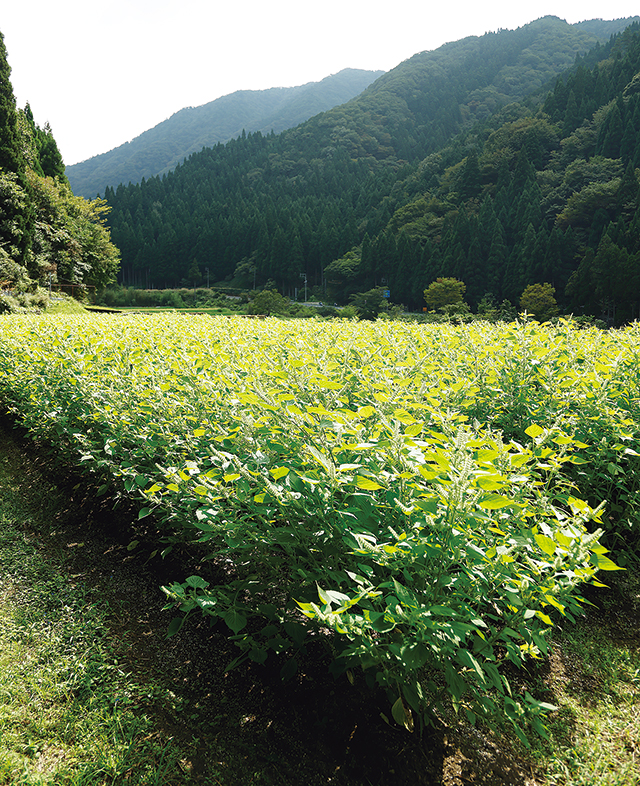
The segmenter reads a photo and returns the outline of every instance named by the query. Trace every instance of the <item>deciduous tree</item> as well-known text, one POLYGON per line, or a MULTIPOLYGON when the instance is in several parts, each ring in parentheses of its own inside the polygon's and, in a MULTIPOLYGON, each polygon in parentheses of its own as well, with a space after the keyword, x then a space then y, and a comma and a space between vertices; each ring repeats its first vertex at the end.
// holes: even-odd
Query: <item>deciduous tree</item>
POLYGON ((424 290, 424 298, 428 306, 435 309, 448 305, 458 304, 463 302, 466 289, 466 285, 461 281, 455 278, 442 277, 437 279, 430 284, 428 288, 424 290))

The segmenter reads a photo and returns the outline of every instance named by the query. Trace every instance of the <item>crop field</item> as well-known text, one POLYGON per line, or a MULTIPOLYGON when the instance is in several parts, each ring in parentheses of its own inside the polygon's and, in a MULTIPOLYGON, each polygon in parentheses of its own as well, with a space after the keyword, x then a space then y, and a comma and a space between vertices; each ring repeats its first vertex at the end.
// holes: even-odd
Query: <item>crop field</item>
POLYGON ((201 614, 225 627, 238 646, 237 662, 280 657, 283 678, 292 677, 309 642, 323 641, 331 651, 334 671, 352 680, 357 669, 389 695, 388 721, 412 729, 454 710, 473 723, 507 721, 525 745, 533 730, 545 735, 545 716, 554 708, 512 684, 513 668, 544 656, 555 619, 577 617, 583 609, 582 585, 603 585, 603 576, 634 559, 639 533, 637 497, 640 425, 640 328, 616 331, 578 330, 571 323, 451 326, 337 321, 289 322, 189 315, 13 317, 2 320, 0 338, 0 400, 39 441, 53 443, 68 462, 85 469, 100 493, 139 499, 139 520, 153 523, 158 556, 187 547, 201 555, 201 571, 163 586, 168 605, 177 610, 169 632, 177 632, 189 614, 201 614))

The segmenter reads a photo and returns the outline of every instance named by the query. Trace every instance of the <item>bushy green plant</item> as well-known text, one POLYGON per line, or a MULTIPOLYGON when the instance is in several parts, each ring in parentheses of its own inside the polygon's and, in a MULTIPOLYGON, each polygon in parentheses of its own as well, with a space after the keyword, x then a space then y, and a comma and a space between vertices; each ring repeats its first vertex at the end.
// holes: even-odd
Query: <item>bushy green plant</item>
POLYGON ((10 318, 0 341, 0 396, 38 437, 51 440, 127 494, 144 497, 141 518, 155 514, 160 551, 187 543, 228 567, 223 583, 207 573, 168 584, 164 591, 183 615, 198 611, 228 626, 245 657, 262 663, 272 651, 286 657, 283 674, 295 672, 297 652, 314 636, 332 645, 336 672, 361 667, 368 679, 389 691, 393 718, 406 726, 454 708, 470 719, 507 717, 523 740, 527 723, 544 734, 543 717, 550 707, 513 691, 504 668, 543 655, 554 614, 572 619, 581 609, 580 585, 615 567, 599 538, 633 531, 637 435, 639 331, 576 331, 567 321, 556 326, 471 324, 461 327, 390 322, 238 320, 172 316, 119 320, 10 318), (602 512, 613 498, 627 507, 602 512))

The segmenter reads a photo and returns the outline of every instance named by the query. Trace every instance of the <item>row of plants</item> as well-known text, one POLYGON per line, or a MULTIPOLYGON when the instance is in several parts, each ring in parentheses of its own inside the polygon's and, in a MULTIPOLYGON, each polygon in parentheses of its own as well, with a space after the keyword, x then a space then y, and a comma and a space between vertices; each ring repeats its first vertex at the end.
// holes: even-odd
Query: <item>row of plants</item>
POLYGON ((38 439, 49 442, 92 473, 101 489, 141 498, 140 518, 157 523, 158 554, 188 543, 210 567, 163 587, 169 602, 181 611, 170 627, 175 633, 192 612, 227 625, 240 650, 238 658, 264 663, 274 653, 281 656, 283 677, 295 674, 298 654, 313 642, 324 641, 333 653, 333 670, 351 680, 359 667, 369 683, 387 690, 394 720, 409 728, 455 709, 472 722, 506 718, 525 743, 529 726, 544 735, 544 716, 552 707, 511 685, 510 669, 546 654, 548 635, 558 614, 572 621, 585 605, 579 587, 586 582, 599 585, 598 571, 618 568, 605 554, 612 544, 630 551, 636 542, 635 487, 638 412, 638 328, 621 331, 576 330, 571 324, 432 325, 386 322, 241 320, 171 315, 106 317, 14 317, 4 320, 0 349, 0 398, 38 439))

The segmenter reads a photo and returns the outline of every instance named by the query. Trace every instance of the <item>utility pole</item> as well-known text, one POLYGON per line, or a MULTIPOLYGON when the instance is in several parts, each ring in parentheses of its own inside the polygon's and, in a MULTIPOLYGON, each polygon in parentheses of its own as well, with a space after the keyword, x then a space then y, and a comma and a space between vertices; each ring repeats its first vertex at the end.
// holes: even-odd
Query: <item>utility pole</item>
POLYGON ((305 299, 304 301, 306 305, 307 299, 307 276, 306 272, 304 273, 300 273, 300 278, 304 278, 305 294, 305 299))

